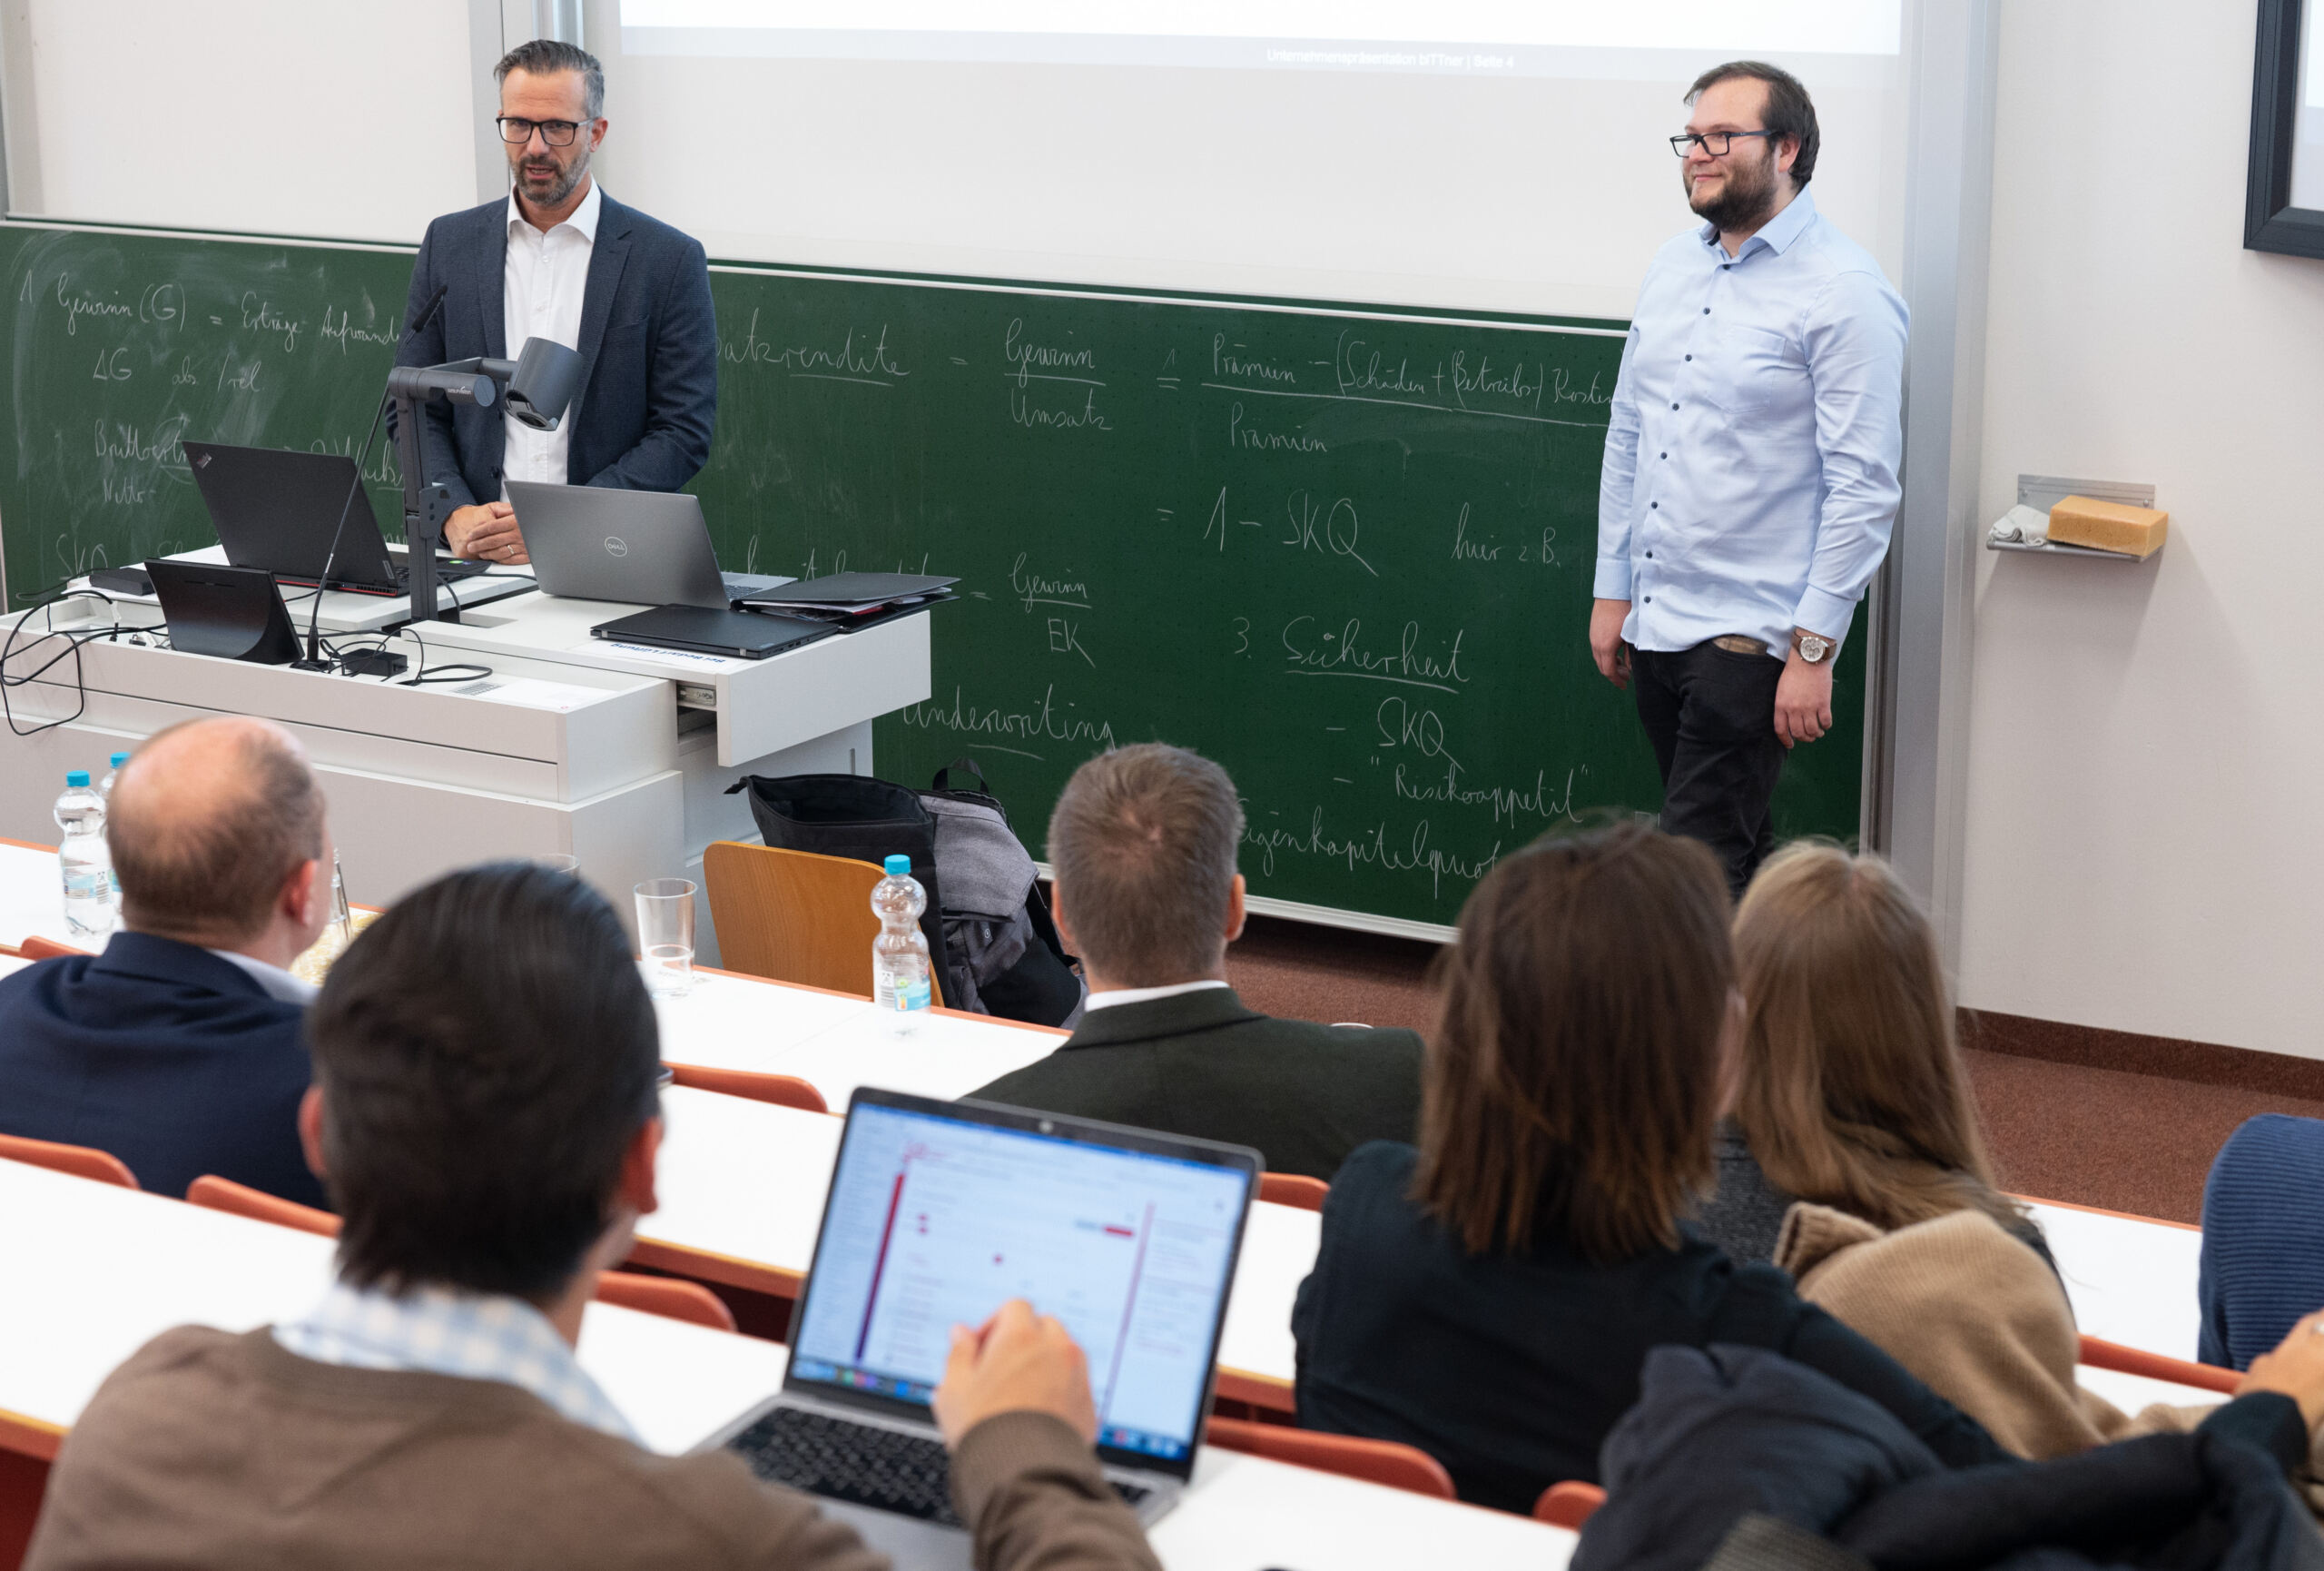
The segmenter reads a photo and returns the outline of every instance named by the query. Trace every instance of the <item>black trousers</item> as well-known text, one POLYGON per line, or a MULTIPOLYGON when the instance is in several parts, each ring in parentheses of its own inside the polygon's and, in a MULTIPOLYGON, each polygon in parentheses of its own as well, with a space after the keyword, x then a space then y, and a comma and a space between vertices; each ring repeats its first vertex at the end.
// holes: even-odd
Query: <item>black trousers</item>
POLYGON ((1739 654, 1708 640, 1682 652, 1631 651, 1632 687, 1640 719, 1656 756, 1665 791, 1661 826, 1666 832, 1700 840, 1717 854, 1737 898, 1773 846, 1771 802, 1786 753, 1774 729, 1774 699, 1786 663, 1761 650, 1739 654))

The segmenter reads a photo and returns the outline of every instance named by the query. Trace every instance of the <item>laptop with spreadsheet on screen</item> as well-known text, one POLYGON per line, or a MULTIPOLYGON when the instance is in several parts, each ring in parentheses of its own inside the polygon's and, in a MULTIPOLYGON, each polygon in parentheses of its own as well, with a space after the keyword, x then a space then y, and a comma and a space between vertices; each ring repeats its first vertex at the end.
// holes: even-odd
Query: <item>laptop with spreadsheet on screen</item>
POLYGON ((814 1493, 901 1566, 969 1566, 970 1535, 952 1512, 944 1453, 928 1402, 943 1374, 953 1325, 976 1326, 1014 1297, 1062 1321, 1088 1358, 1103 1471, 1144 1522, 1172 1506, 1192 1473, 1244 1225, 1263 1163, 1254 1150, 971 1102, 947 1102, 862 1087, 852 1097, 809 1275, 793 1318, 784 1391, 710 1442, 739 1452, 760 1476, 814 1493))

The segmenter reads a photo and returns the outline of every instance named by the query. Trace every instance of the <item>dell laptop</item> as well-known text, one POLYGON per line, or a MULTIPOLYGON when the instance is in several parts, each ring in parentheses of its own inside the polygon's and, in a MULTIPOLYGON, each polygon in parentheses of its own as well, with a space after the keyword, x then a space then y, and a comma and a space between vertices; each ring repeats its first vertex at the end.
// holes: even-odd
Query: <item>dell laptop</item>
MULTIPOLYGON (((367 489, 357 484, 354 459, 341 455, 244 447, 188 440, 182 443, 185 458, 230 564, 269 571, 280 581, 301 586, 318 583, 329 559, 331 588, 390 597, 408 593, 408 570, 400 549, 390 552, 378 524, 367 489)), ((487 564, 441 558, 438 562, 439 582, 465 578, 485 571, 487 564)))
POLYGON ((689 494, 509 481, 505 484, 540 591, 555 596, 649 606, 687 606, 724 610, 745 598, 793 581, 782 576, 721 574, 698 499, 689 494))
POLYGON ((783 1390, 707 1444, 735 1450, 759 1476, 812 1493, 900 1567, 969 1567, 971 1538, 950 1503, 947 1458, 929 1402, 945 1370, 953 1325, 979 1326, 1011 1298, 1061 1320, 1086 1354, 1098 1425, 1098 1455, 1108 1480, 1147 1524, 1175 1505, 1193 1472, 1246 1216, 1264 1164, 1255 1150, 970 1102, 943 1102, 862 1087, 852 1100, 811 1268, 792 1326, 783 1390))

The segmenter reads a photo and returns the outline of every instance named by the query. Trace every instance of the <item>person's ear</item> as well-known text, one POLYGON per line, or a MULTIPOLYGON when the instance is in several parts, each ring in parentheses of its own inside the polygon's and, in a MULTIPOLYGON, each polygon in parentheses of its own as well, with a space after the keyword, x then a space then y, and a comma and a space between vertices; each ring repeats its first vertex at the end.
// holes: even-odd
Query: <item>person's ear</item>
POLYGON ((1796 163, 1802 147, 1801 138, 1794 137, 1786 137, 1777 140, 1776 165, 1778 173, 1788 174, 1796 163))
POLYGON ((1061 885, 1053 877, 1049 898, 1049 908, 1052 923, 1057 931, 1060 945, 1067 954, 1078 954, 1078 946, 1070 931, 1066 913, 1061 885))
POLYGON ((300 863, 286 878, 278 901, 279 910, 301 930, 320 927, 322 908, 328 900, 329 875, 324 859, 317 858, 300 863))
POLYGON ((648 1120, 632 1138, 622 1156, 617 1199, 619 1207, 638 1216, 649 1215, 658 1209, 656 1181, 658 1152, 664 1131, 664 1122, 658 1115, 648 1120))
POLYGON ((318 1179, 328 1181, 329 1175, 325 1157, 322 1131, 323 1111, 323 1092, 319 1085, 310 1084, 301 1098, 296 1119, 298 1132, 306 1164, 318 1179))
POLYGON ((592 153, 599 148, 609 127, 609 121, 601 116, 591 123, 590 141, 589 144, 592 153))
POLYGON ((1246 879, 1238 873, 1232 881, 1226 915, 1225 939, 1230 943, 1239 939, 1245 928, 1246 920, 1246 879))

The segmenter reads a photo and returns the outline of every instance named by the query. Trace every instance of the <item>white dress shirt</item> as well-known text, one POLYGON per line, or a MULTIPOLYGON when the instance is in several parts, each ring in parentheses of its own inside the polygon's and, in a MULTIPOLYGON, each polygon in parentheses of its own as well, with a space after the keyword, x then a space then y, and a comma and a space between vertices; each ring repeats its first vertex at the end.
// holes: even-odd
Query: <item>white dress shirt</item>
MULTIPOLYGON (((514 193, 508 199, 507 258, 504 272, 504 321, 506 357, 516 360, 527 338, 541 337, 577 350, 586 287, 602 203, 601 191, 592 176, 590 189, 572 215, 544 234, 524 217, 514 193)), ((510 417, 507 419, 504 479, 560 484, 568 483, 569 422, 561 420, 556 432, 540 432, 510 417)))
POLYGON ((1201 990, 1228 987, 1229 983, 1222 980, 1206 979, 1188 983, 1144 988, 1117 989, 1088 993, 1084 1003, 1085 1012, 1170 997, 1201 990))
POLYGON ((249 975, 271 997, 279 1001, 304 1006, 312 1003, 320 991, 316 986, 290 972, 238 952, 222 949, 209 949, 209 953, 234 965, 249 975))
POLYGON ((1594 595, 1632 602, 1622 637, 1640 650, 1680 651, 1725 634, 1751 636, 1781 658, 1797 627, 1839 640, 1886 548, 1900 497, 1902 370, 1908 326, 1905 307, 1870 256, 1819 215, 1805 189, 1729 257, 1706 223, 1663 245, 1641 289, 1612 402, 1601 477, 1594 595))

